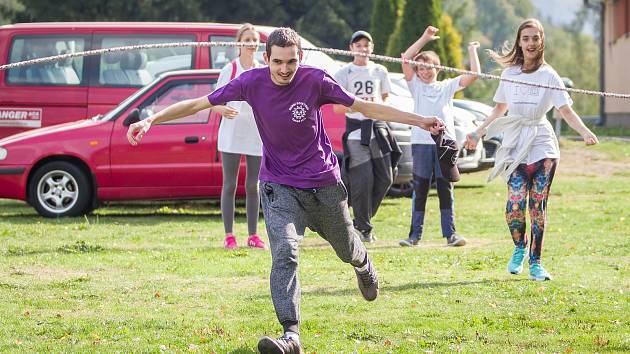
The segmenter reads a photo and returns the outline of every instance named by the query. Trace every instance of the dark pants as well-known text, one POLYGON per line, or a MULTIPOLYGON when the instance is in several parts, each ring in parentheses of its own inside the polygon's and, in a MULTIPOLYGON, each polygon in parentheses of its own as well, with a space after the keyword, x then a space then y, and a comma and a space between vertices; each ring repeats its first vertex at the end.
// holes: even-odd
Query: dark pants
POLYGON ((419 240, 422 236, 425 214, 426 203, 428 196, 432 179, 435 178, 440 207, 442 233, 443 237, 449 237, 455 233, 453 183, 443 178, 440 168, 437 152, 436 145, 424 144, 412 144, 413 170, 413 181, 414 189, 412 199, 412 219, 409 236, 410 238, 419 240))
POLYGON ((371 220, 376 214, 380 205, 392 183, 393 179, 390 154, 383 155, 376 140, 371 138, 369 146, 362 145, 359 140, 347 140, 347 146, 350 154, 349 158, 348 175, 351 194, 351 205, 353 209, 354 220, 353 223, 356 229, 366 232, 371 231, 373 227, 371 220))

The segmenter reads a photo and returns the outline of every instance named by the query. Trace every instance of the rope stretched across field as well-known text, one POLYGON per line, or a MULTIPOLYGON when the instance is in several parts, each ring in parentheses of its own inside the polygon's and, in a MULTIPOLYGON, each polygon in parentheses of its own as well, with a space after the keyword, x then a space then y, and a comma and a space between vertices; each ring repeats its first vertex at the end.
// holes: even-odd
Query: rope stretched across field
MULTIPOLYGON (((364 56, 376 61, 388 62, 401 64, 404 62, 412 65, 428 67, 462 75, 473 75, 486 80, 498 80, 517 84, 549 89, 565 91, 578 94, 623 99, 630 99, 630 94, 625 94, 563 87, 531 82, 527 81, 507 78, 502 78, 501 76, 485 73, 481 73, 434 64, 374 54, 368 54, 330 48, 308 47, 303 47, 303 51, 317 51, 334 55, 348 56, 352 57, 357 55, 364 56)), ((183 47, 215 47, 219 46, 230 47, 251 46, 251 43, 235 42, 179 42, 175 43, 167 43, 135 45, 116 47, 93 50, 63 54, 47 57, 33 59, 4 65, 0 65, 0 71, 31 65, 41 64, 79 57, 100 55, 110 53, 151 49, 183 47)))

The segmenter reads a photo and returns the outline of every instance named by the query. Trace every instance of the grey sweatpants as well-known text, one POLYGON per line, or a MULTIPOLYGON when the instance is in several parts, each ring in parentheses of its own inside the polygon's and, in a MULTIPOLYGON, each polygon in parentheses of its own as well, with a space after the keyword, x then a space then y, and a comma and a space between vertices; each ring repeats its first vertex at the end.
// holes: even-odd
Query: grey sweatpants
POLYGON ((367 256, 367 252, 353 227, 347 204, 347 191, 341 182, 335 185, 312 189, 301 189, 274 183, 261 181, 261 195, 265 220, 272 256, 272 266, 270 280, 271 296, 278 319, 285 331, 299 332, 300 310, 300 288, 298 276, 298 243, 303 237, 306 226, 316 232, 331 245, 340 259, 355 266, 360 266, 367 256))

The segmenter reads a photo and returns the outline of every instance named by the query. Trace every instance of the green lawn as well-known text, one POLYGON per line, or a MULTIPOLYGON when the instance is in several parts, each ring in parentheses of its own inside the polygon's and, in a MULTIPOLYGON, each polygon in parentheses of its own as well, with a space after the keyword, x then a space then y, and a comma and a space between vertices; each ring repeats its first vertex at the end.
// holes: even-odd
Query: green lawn
MULTIPOLYGON (((563 158, 553 185, 543 261, 555 280, 542 283, 527 280, 527 275, 512 276, 504 269, 513 248, 503 218, 506 188, 502 181, 485 184, 488 171, 464 175, 455 192, 458 231, 469 238, 469 247, 448 249, 440 235, 437 199, 433 193, 428 206, 427 228, 421 248, 399 248, 396 241, 407 236, 410 217, 409 199, 387 199, 375 220, 378 241, 368 247, 381 279, 381 296, 373 303, 364 302, 358 292, 353 268, 341 263, 327 244, 314 233, 308 233, 301 245, 302 318, 301 337, 306 353, 528 352, 630 352, 630 166, 630 143, 606 141, 596 148, 582 149, 581 143, 562 141, 563 158)), ((259 336, 281 334, 270 299, 268 280, 271 260, 268 252, 243 249, 230 253, 222 249, 223 232, 218 203, 155 203, 109 205, 84 218, 51 220, 38 217, 33 209, 19 202, 0 199, 0 352, 179 352, 254 353, 259 336)), ((240 243, 245 241, 244 209, 239 207, 236 230, 240 243)))

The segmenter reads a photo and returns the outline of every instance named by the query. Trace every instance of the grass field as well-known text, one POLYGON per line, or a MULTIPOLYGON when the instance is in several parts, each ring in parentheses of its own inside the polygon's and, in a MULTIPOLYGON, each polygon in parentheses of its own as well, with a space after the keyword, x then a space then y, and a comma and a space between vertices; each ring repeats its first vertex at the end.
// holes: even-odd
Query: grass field
MULTIPOLYGON (((421 248, 400 248, 396 242, 407 235, 410 217, 409 199, 387 199, 375 220, 378 242, 367 246, 381 278, 381 296, 374 302, 365 302, 359 294, 353 269, 339 261, 330 247, 314 233, 307 233, 301 245, 302 318, 301 337, 306 353, 528 352, 561 353, 630 352, 630 143, 609 141, 585 150, 579 142, 562 141, 563 158, 553 185, 543 262, 555 280, 542 283, 527 280, 527 274, 512 276, 504 269, 513 247, 504 222, 505 184, 501 181, 485 184, 486 172, 464 175, 455 192, 458 231, 469 238, 469 247, 448 249, 440 235, 437 199, 433 193, 428 205, 427 227, 421 248)), ((242 249, 229 253, 222 248, 223 230, 217 202, 117 204, 104 207, 87 217, 55 220, 40 218, 24 203, 0 199, 0 352, 178 352, 255 353, 258 338, 265 334, 276 336, 281 332, 270 300, 268 278, 271 261, 269 252, 242 249)), ((240 207, 235 231, 242 245, 245 240, 244 210, 240 207)))

